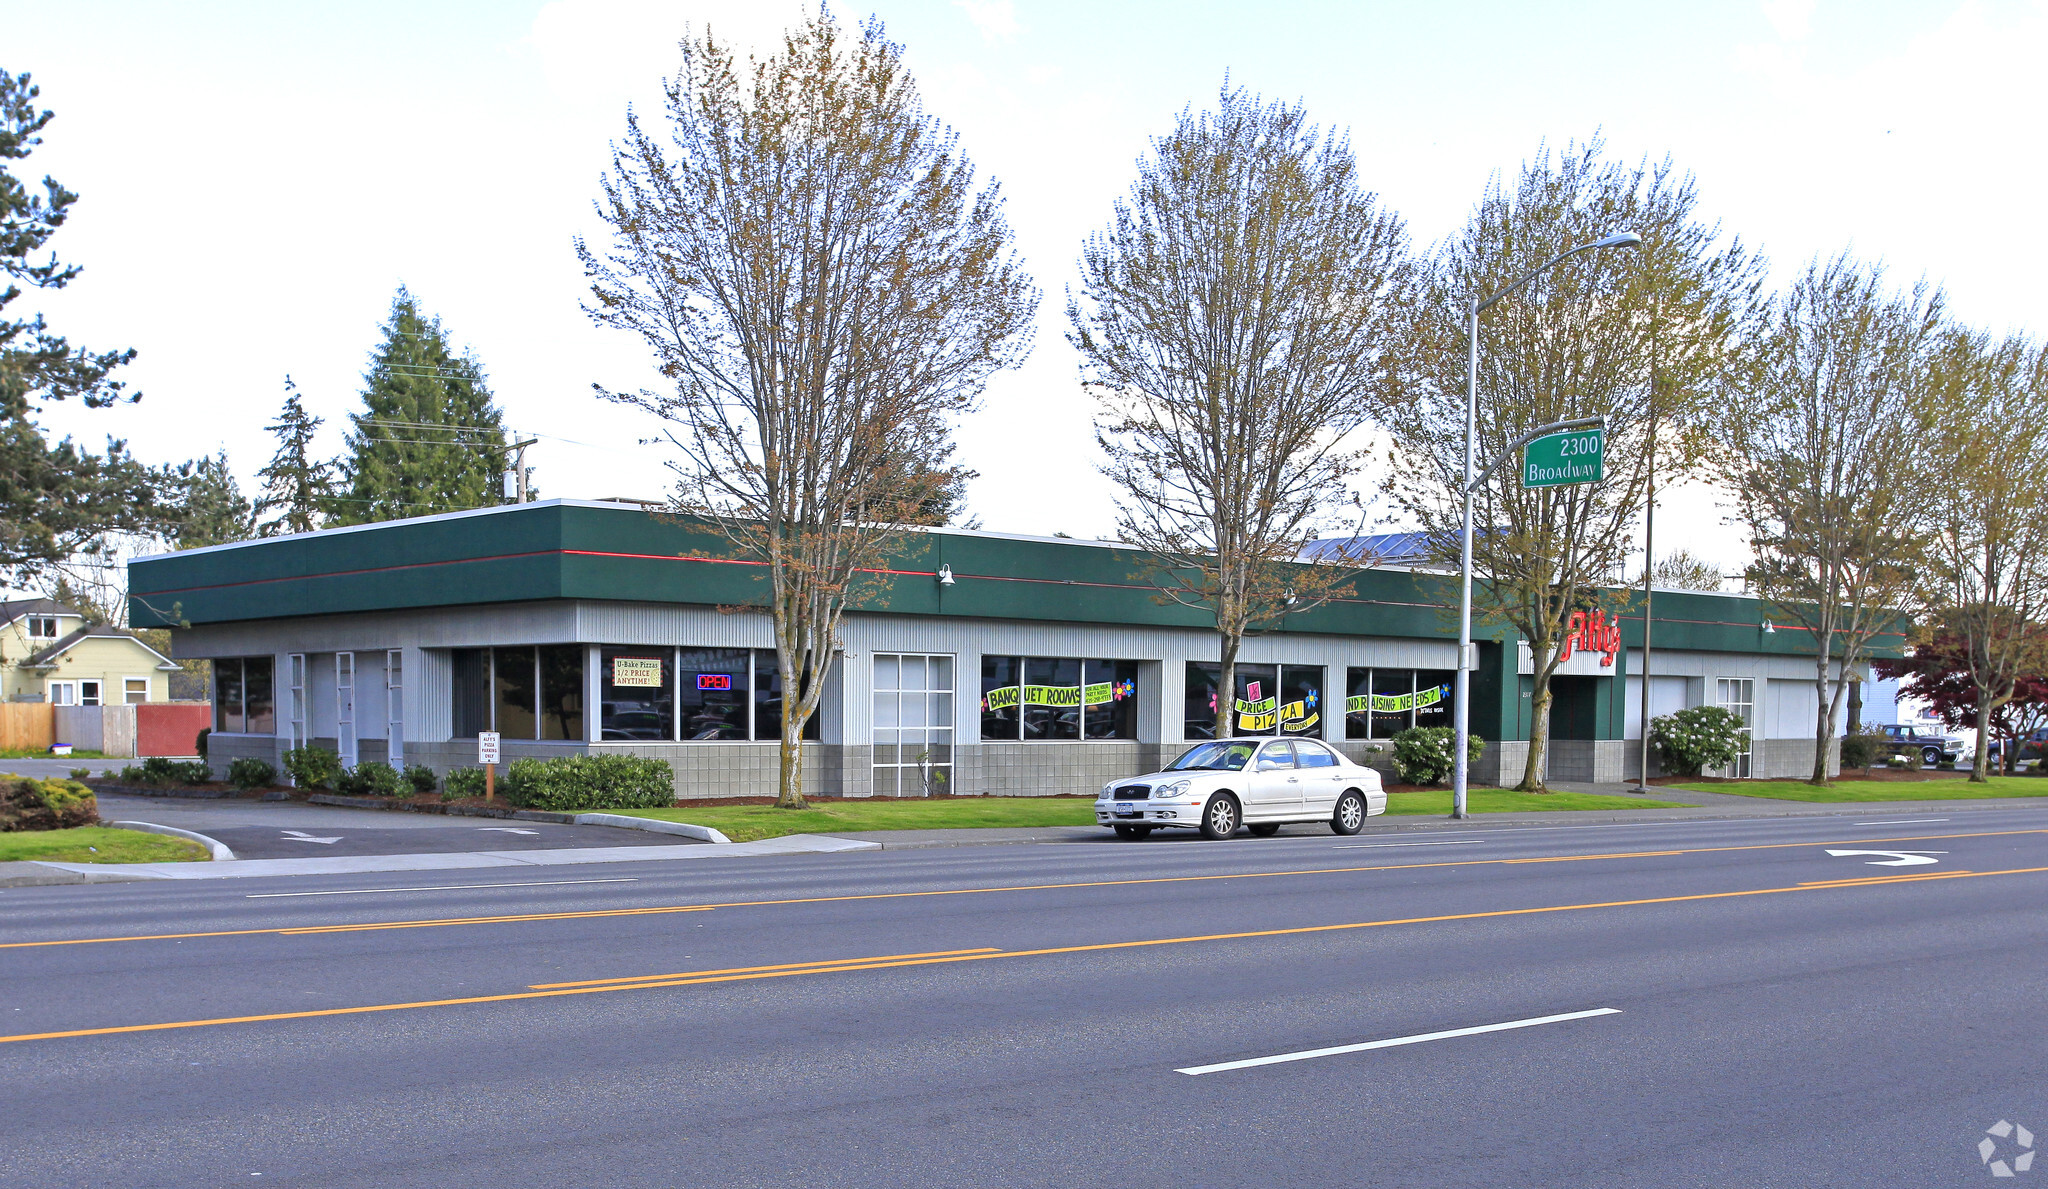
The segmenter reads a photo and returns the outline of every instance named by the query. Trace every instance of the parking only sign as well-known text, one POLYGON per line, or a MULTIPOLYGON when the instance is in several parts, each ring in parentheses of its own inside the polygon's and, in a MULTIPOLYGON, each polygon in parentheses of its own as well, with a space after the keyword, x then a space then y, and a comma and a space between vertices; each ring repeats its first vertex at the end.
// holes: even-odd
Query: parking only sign
POLYGON ((496 764, 500 762, 500 732, 480 732, 478 738, 478 762, 482 764, 496 764))

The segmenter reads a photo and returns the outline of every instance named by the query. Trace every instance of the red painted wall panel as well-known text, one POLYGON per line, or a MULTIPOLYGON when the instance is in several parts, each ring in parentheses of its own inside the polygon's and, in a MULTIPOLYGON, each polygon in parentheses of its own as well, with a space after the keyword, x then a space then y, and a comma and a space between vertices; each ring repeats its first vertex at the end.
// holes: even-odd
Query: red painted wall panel
POLYGON ((199 703, 142 703, 135 706, 137 739, 136 752, 137 756, 192 756, 197 754, 197 736, 199 731, 212 725, 212 705, 199 703))

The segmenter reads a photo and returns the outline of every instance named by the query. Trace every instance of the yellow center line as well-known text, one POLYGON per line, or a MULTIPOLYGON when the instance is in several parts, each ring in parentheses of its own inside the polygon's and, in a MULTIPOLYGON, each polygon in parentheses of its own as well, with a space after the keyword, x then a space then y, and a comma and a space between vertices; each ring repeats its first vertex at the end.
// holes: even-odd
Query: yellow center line
POLYGON ((798 963, 657 975, 623 976, 618 978, 532 985, 530 989, 539 990, 579 987, 611 987, 652 980, 694 977, 702 975, 737 974, 767 971, 826 968, 855 963, 871 963, 885 961, 999 953, 993 946, 975 949, 957 950, 858 958, 834 959, 798 963))
POLYGON ((2048 834, 2048 828, 1984 832, 1715 847, 1665 851, 1613 853, 1530 858, 1473 859, 1402 864, 1123 879, 826 896, 413 921, 393 921, 323 926, 290 926, 195 932, 80 938, 0 943, 0 949, 267 935, 294 936, 394 929, 504 923, 526 923, 730 909, 919 898, 1332 875, 1372 872, 1559 862, 1588 862, 1635 858, 1901 842, 2048 834))
MULTIPOLYGON (((1851 890, 1890 885, 1898 880, 1876 880, 1837 886, 1794 886, 1380 920, 1017 950, 983 950, 835 964, 792 964, 783 968, 738 968, 733 972, 708 971, 676 977, 653 976, 653 981, 618 982, 589 986, 557 986, 513 993, 216 1018, 0 1036, 0 1044, 386 1012, 425 1008, 500 1003, 568 996, 920 966, 1315 934, 1396 926, 1714 900, 1781 894, 1851 890)), ((1956 874, 1952 877, 1979 878, 2048 872, 2048 866, 1956 874)))

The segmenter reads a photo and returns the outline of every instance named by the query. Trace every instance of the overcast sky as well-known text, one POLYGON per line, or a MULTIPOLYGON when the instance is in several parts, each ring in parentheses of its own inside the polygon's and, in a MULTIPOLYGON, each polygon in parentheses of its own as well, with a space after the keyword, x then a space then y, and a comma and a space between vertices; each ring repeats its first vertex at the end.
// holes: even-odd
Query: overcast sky
MULTIPOLYGON (((1113 524, 1061 310, 1081 238, 1104 223, 1146 145, 1186 105, 1211 103, 1222 80, 1306 105, 1316 121, 1348 129, 1365 178, 1426 246, 1457 227, 1491 177, 1552 144, 1603 132, 1615 157, 1668 156, 1698 175, 1707 210, 1788 274, 1810 257, 1847 248, 1946 285, 1956 315, 1996 330, 2048 327, 2048 251, 2040 234, 2007 231, 2041 196, 2041 62, 2048 59, 2048 2, 1696 2, 1691 4, 1041 2, 1037 0, 894 0, 834 9, 855 20, 874 12, 906 50, 930 110, 952 125, 984 176, 1001 181, 1020 246, 1045 294, 1037 348, 1027 367, 999 378, 959 434, 964 462, 979 471, 969 508, 990 530, 1099 536, 1113 524)), ((606 0, 299 3, 0 0, 4 69, 32 72, 56 118, 29 166, 83 195, 53 246, 86 271, 70 290, 42 301, 56 329, 93 348, 138 347, 128 378, 145 400, 112 412, 52 411, 50 425, 94 440, 115 433, 152 462, 226 450, 245 486, 274 449, 266 432, 292 374, 335 449, 394 288, 405 283, 483 363, 511 426, 543 439, 531 456, 543 496, 660 496, 668 484, 643 422, 590 396, 591 382, 630 388, 651 379, 640 347, 588 323, 572 238, 600 233, 591 204, 629 102, 649 112, 686 23, 759 45, 800 12, 796 4, 606 0)), ((1657 536, 1736 567, 1745 552, 1709 490, 1674 493, 1657 536)))

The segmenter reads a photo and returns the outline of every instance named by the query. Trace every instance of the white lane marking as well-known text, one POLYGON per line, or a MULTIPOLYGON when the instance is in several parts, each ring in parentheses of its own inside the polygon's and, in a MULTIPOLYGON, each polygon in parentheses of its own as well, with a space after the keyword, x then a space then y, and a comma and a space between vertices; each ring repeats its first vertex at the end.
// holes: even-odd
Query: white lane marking
POLYGON ((624 882, 638 882, 637 877, 562 881, 507 882, 470 885, 445 885, 421 887, 408 887, 280 893, 248 894, 244 898, 276 898, 405 892, 435 890, 462 890, 513 887, 551 886, 624 882))
POLYGON ((1825 852, 1832 857, 1883 856, 1883 858, 1873 859, 1867 864, 1897 867, 1935 864, 1940 861, 1928 856, 1949 854, 1945 851, 1838 850, 1830 849, 1825 852))
POLYGON ((341 840, 339 836, 329 837, 316 837, 298 830, 287 830, 282 832, 288 840, 321 844, 332 844, 341 840))
POLYGON ((479 830, 490 832, 504 832, 519 835, 538 836, 540 832, 526 829, 507 827, 480 827, 479 830))
POLYGON ((1614 1014, 1620 1014, 1620 1009, 1602 1008, 1518 1020, 1488 1025, 1405 1036, 1355 1044, 1294 1052, 1256 1058, 1175 1069, 1190 1076, 1388 1048, 1614 1014))
POLYGON ((1907 819, 1852 823, 1857 826, 1866 826, 1900 824, 1920 824, 1946 822, 1950 819, 1907 819))
POLYGON ((1369 851, 1375 847, 1467 847, 1476 843, 1482 843, 1488 839, 1459 839, 1445 843, 1347 843, 1338 847, 1328 847, 1334 851, 1369 851))

